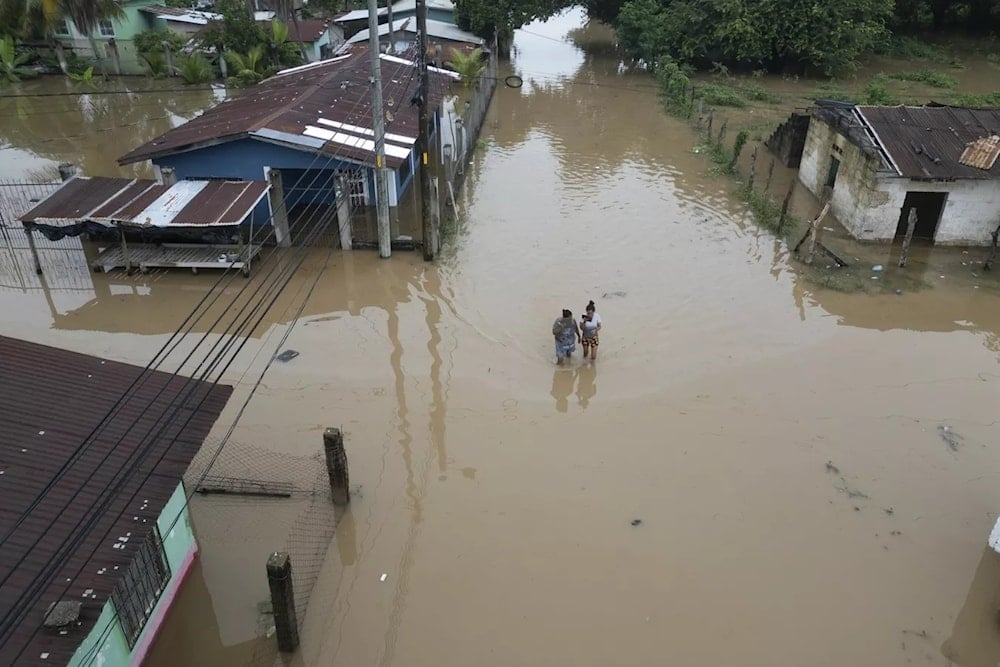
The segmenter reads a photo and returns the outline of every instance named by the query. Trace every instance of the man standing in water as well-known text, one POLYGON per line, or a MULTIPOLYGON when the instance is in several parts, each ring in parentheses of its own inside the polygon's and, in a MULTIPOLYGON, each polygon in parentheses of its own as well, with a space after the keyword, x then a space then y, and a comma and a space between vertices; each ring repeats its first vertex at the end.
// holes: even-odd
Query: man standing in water
POLYGON ((556 363, 561 365, 564 359, 569 359, 572 353, 576 348, 576 343, 581 340, 581 335, 579 327, 574 319, 571 311, 567 309, 562 309, 562 317, 557 319, 552 326, 552 331, 555 341, 556 363))

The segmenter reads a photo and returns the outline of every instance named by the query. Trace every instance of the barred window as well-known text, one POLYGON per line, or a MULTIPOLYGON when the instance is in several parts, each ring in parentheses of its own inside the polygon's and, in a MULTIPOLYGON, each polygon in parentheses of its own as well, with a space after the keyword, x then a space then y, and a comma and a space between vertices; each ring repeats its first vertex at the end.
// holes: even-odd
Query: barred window
POLYGON ((112 592, 112 599, 120 622, 130 647, 134 646, 139 637, 170 577, 169 567, 166 561, 162 543, 158 530, 155 525, 112 592))
POLYGON ((115 32, 114 25, 112 21, 107 19, 99 19, 99 31, 101 36, 108 37, 115 37, 115 32))

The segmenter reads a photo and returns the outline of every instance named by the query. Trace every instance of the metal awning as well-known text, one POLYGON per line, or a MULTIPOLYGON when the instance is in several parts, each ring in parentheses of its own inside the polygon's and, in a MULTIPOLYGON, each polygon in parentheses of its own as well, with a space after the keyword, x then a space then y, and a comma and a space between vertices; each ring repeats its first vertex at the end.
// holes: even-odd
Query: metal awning
POLYGON ((154 180, 99 177, 74 177, 17 219, 24 223, 66 225, 89 221, 112 226, 120 224, 133 226, 162 228, 227 226, 241 224, 269 191, 269 182, 263 181, 189 180, 167 186, 154 180))

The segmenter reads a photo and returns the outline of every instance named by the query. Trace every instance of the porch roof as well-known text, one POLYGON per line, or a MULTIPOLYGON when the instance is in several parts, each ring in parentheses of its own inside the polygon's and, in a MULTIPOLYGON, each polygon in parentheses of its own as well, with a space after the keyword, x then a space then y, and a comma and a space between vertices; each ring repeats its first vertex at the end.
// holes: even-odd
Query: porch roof
POLYGON ((181 181, 169 186, 153 180, 100 177, 74 177, 17 219, 27 223, 76 223, 84 221, 147 227, 199 227, 236 225, 242 223, 270 189, 266 181, 181 181))

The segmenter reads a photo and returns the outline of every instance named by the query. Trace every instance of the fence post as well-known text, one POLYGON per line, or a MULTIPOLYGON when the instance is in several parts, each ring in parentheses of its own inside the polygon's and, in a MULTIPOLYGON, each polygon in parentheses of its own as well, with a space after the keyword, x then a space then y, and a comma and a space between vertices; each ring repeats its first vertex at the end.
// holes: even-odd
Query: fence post
POLYGON ((779 218, 777 229, 778 233, 781 233, 785 222, 790 202, 796 185, 797 179, 793 177, 790 183, 789 188, 783 201, 779 218))
POLYGON ((709 141, 711 141, 713 120, 714 116, 714 109, 709 109, 707 120, 706 133, 709 141))
POLYGON ((268 558, 266 568, 275 624, 275 632, 279 650, 283 652, 293 652, 299 644, 299 636, 294 599, 294 595, 291 564, 289 554, 281 552, 274 552, 268 558))
POLYGON ((325 457, 333 502, 337 505, 346 505, 350 503, 348 465, 344 444, 342 432, 337 428, 327 428, 323 436, 325 457))
POLYGON ((718 135, 717 141, 717 145, 721 146, 726 132, 728 120, 724 119, 718 135))
POLYGON ((769 193, 769 189, 772 178, 775 165, 775 159, 776 158, 772 157, 769 166, 767 174, 765 186, 764 191, 769 193))
POLYGON ((269 168, 266 176, 270 186, 268 193, 276 244, 280 247, 290 247, 291 243, 287 211, 283 187, 283 179, 280 169, 269 168))
POLYGON ((62 182, 70 181, 77 173, 77 167, 70 163, 64 163, 59 165, 58 166, 58 171, 62 182))
POLYGON ((755 177, 756 163, 758 155, 759 144, 756 144, 751 155, 751 159, 748 180, 747 186, 748 190, 752 190, 753 188, 755 177))
POLYGON ((905 267, 908 258, 908 254, 914 231, 917 220, 917 215, 915 207, 911 207, 907 219, 907 230, 904 239, 898 266, 901 267, 905 267))
POLYGON ((36 244, 34 238, 34 229, 31 227, 25 226, 26 233, 30 250, 32 254, 36 275, 42 275, 42 270, 36 244))
POLYGON ((1000 241, 1000 224, 991 234, 992 243, 990 252, 984 264, 984 270, 989 271, 991 270, 998 251, 998 241, 1000 241))

